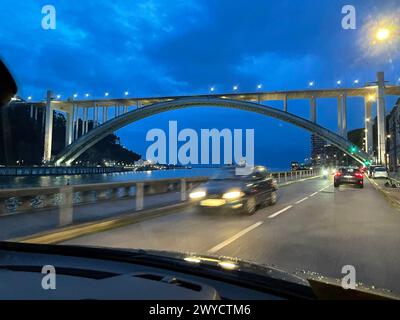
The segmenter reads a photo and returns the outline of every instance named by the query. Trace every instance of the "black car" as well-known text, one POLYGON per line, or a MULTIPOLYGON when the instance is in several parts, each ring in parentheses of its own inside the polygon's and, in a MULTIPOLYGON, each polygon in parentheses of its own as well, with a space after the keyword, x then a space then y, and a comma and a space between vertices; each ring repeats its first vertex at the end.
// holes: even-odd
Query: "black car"
POLYGON ((363 188, 364 185, 363 180, 363 173, 357 168, 349 168, 343 167, 338 169, 334 176, 334 187, 338 187, 342 184, 351 184, 361 187, 359 188, 363 188))
POLYGON ((244 174, 238 174, 235 168, 226 168, 206 182, 195 189, 190 194, 190 199, 195 202, 200 210, 215 209, 222 209, 237 210, 249 215, 254 214, 259 206, 266 205, 272 205, 276 203, 277 199, 277 184, 275 180, 269 176, 265 167, 261 166, 257 166, 244 174))

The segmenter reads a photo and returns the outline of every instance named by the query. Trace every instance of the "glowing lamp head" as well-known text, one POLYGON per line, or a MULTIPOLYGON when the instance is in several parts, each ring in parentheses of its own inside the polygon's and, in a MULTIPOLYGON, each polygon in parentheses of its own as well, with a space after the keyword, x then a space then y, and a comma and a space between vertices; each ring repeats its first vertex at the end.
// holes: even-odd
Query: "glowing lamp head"
POLYGON ((386 28, 380 28, 376 33, 376 39, 380 41, 384 41, 388 39, 390 35, 390 30, 386 28))

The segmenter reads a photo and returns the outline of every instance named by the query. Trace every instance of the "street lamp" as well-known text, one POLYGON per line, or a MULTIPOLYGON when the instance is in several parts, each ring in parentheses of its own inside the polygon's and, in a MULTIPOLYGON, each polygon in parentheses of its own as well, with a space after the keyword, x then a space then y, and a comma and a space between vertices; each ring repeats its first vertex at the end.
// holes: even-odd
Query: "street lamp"
POLYGON ((234 85, 233 87, 233 91, 237 91, 238 89, 238 85, 234 85))
POLYGON ((87 93, 86 92, 85 97, 89 97, 89 93, 87 93))
POLYGON ((30 96, 29 95, 27 99, 30 100, 33 98, 30 96))
POLYGON ((61 95, 57 95, 56 98, 59 99, 61 98, 61 95))
POLYGON ((310 81, 309 83, 309 87, 315 86, 314 85, 314 81, 310 81))
POLYGON ((354 82, 354 84, 359 84, 359 79, 355 79, 354 82))
POLYGON ((341 85, 342 83, 341 79, 340 81, 339 79, 336 83, 338 84, 336 85, 341 85))
POLYGON ((109 96, 109 92, 105 92, 105 96, 108 97, 109 96))
POLYGON ((124 94, 126 96, 128 96, 129 92, 127 91, 125 91, 124 94))
POLYGON ((379 41, 383 41, 387 40, 390 36, 390 30, 387 28, 383 27, 379 29, 378 30, 375 35, 375 38, 379 41))
POLYGON ((210 92, 214 92, 215 91, 215 87, 213 85, 210 89, 210 92))
POLYGON ((259 90, 262 88, 262 84, 258 84, 257 87, 258 91, 259 90))
POLYGON ((78 96, 79 95, 75 93, 74 95, 73 93, 73 98, 77 98, 78 96))

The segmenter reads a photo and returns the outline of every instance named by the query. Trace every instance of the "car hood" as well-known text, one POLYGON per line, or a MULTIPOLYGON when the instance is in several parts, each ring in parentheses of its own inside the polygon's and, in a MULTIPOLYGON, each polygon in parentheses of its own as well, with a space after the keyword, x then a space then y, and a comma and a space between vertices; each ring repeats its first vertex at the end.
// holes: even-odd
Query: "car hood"
POLYGON ((355 289, 343 289, 341 279, 336 279, 325 276, 318 273, 305 270, 299 270, 293 273, 285 271, 273 265, 260 264, 247 260, 223 256, 201 255, 190 253, 151 250, 147 252, 161 256, 168 257, 175 259, 192 260, 194 264, 200 263, 212 265, 228 262, 235 264, 238 278, 249 282, 253 284, 264 284, 271 285, 271 280, 278 280, 281 286, 284 282, 283 290, 293 290, 294 294, 307 298, 329 300, 333 299, 346 300, 400 300, 400 296, 386 289, 378 289, 373 286, 368 286, 361 283, 357 284, 355 289))

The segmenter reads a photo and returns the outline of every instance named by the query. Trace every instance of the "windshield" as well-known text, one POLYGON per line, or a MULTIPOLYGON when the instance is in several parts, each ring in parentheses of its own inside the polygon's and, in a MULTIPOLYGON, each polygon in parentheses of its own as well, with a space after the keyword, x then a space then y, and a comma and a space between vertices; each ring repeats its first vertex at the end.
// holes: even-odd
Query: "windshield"
POLYGON ((348 5, 340 1, 295 1, 193 0, 51 1, 47 4, 37 0, 14 1, 6 0, 0 3, 0 130, 0 239, 24 243, 88 246, 180 253, 179 259, 204 266, 211 260, 215 267, 234 273, 241 261, 276 268, 280 272, 305 278, 314 275, 338 279, 340 286, 355 288, 359 283, 400 293, 400 216, 398 212, 400 200, 400 72, 400 2, 390 0, 372 1, 354 0, 348 5))
POLYGON ((244 180, 249 179, 252 177, 251 176, 246 174, 244 175, 237 175, 235 169, 222 169, 210 177, 210 180, 240 180, 238 179, 244 180))

